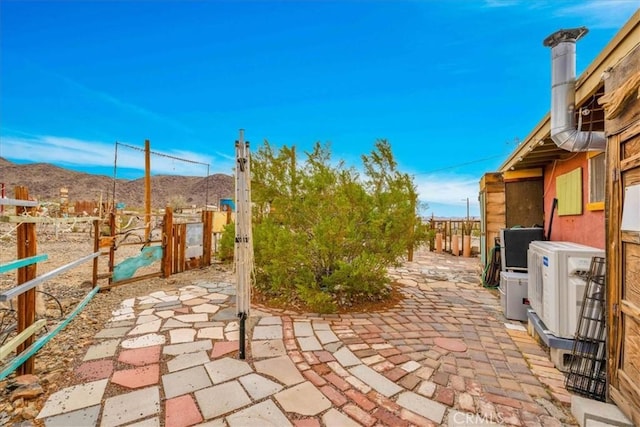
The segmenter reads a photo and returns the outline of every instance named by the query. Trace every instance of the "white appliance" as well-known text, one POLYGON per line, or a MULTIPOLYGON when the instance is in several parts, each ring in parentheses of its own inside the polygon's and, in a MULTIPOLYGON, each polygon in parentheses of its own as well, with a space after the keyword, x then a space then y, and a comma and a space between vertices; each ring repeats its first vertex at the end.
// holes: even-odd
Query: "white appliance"
POLYGON ((508 272, 504 271, 500 273, 500 286, 499 290, 501 298, 501 303, 505 317, 512 320, 527 321, 527 309, 530 307, 528 299, 528 273, 508 272))
POLYGON ((559 338, 574 338, 578 322, 586 284, 586 276, 589 271, 592 257, 605 257, 604 250, 570 242, 550 241, 534 241, 529 244, 528 257, 528 296, 531 307, 542 321, 550 333, 559 338))

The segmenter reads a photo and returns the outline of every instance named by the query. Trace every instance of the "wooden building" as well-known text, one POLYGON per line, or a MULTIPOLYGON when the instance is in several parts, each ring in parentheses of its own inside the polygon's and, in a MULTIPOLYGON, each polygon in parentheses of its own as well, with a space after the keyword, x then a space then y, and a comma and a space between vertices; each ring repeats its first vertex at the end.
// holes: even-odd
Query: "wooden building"
POLYGON ((606 207, 607 225, 607 273, 608 343, 609 357, 608 376, 610 397, 632 421, 634 425, 640 425, 640 98, 640 35, 637 35, 638 43, 632 51, 609 71, 605 83, 605 97, 600 99, 605 108, 605 126, 607 133, 607 183, 606 207))
POLYGON ((574 242, 606 250, 607 327, 608 365, 607 374, 608 396, 636 425, 640 425, 640 10, 638 10, 575 82, 575 108, 576 122, 581 123, 581 129, 603 134, 604 146, 601 151, 568 151, 555 144, 552 138, 552 114, 546 115, 502 164, 498 171, 485 174, 480 183, 480 191, 484 260, 500 228, 542 222, 551 240, 574 242), (529 208, 531 217, 522 216, 529 208))
POLYGON ((480 184, 481 234, 481 263, 486 264, 486 256, 494 246, 502 228, 542 226, 544 218, 542 201, 543 191, 543 177, 541 168, 535 168, 484 174, 480 184))

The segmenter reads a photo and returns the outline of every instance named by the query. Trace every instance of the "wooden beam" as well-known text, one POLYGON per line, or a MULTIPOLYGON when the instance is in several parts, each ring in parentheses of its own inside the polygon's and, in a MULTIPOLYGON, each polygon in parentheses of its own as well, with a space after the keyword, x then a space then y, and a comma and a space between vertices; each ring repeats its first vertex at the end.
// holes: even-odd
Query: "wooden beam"
POLYGON ((603 73, 610 67, 616 64, 630 52, 637 44, 638 37, 640 36, 640 8, 634 14, 618 32, 598 55, 581 74, 576 81, 576 95, 575 97, 576 105, 580 105, 590 96, 594 93, 601 82, 603 73))
POLYGON ((212 246, 213 218, 213 212, 205 210, 202 212, 203 232, 203 246, 202 267, 205 267, 211 265, 212 246))
MULTIPOLYGON (((142 245, 142 242, 122 242, 117 245, 118 247, 125 246, 138 246, 142 245)), ((155 243, 162 243, 164 242, 160 239, 158 240, 151 240, 147 241, 144 243, 145 245, 155 243)))
MULTIPOLYGON (((100 221, 96 219, 93 223, 94 241, 94 253, 100 253, 100 221)), ((95 287, 97 286, 98 276, 98 257, 93 258, 92 273, 92 286, 95 287)))
POLYGON ((0 197, 0 206, 9 206, 32 207, 37 207, 39 203, 38 201, 26 200, 6 198, 4 197, 0 197))
POLYGON ((145 140, 145 207, 145 241, 149 241, 151 227, 150 223, 151 219, 151 190, 150 167, 150 144, 149 140, 145 140))
POLYGON ((172 259, 173 253, 173 209, 170 207, 166 207, 163 225, 163 249, 162 272, 164 278, 168 278, 172 273, 172 267, 173 263, 172 259))
POLYGON ((31 216, 21 215, 0 216, 0 222, 18 224, 24 223, 35 224, 67 224, 91 222, 101 218, 95 217, 64 217, 60 218, 31 216))
POLYGON ((528 169, 516 170, 512 171, 510 170, 504 172, 504 181, 513 180, 523 179, 530 178, 535 178, 542 177, 543 173, 542 168, 535 168, 533 169, 528 169))
MULTIPOLYGON (((17 333, 20 334, 35 322, 36 312, 36 290, 32 288, 18 295, 18 312, 17 333)), ((22 259, 32 257, 37 254, 37 236, 35 230, 35 224, 31 223, 23 223, 18 225, 16 232, 17 234, 17 255, 18 259, 22 259)), ((36 277, 36 263, 22 267, 17 270, 17 286, 27 283, 36 277)), ((34 362, 33 357, 29 357, 19 368, 19 375, 34 373, 34 362)), ((28 200, 29 198, 27 187, 17 186, 15 189, 15 198, 21 200, 28 200)), ((22 352, 32 344, 34 340, 31 334, 21 343, 17 347, 17 352, 22 352)), ((16 215, 32 214, 35 209, 32 207, 16 207, 16 215)))
POLYGON ((636 318, 640 320, 640 307, 637 306, 632 303, 628 300, 622 300, 621 303, 621 310, 623 313, 636 318))
POLYGON ((109 248, 108 270, 109 274, 109 284, 112 283, 112 277, 115 264, 115 245, 116 225, 116 221, 115 206, 113 210, 109 215, 109 225, 111 236, 111 244, 109 248))
MULTIPOLYGON (((621 362, 620 357, 622 346, 623 330, 620 311, 622 274, 621 246, 621 232, 620 228, 622 208, 621 204, 623 193, 623 189, 619 178, 612 173, 606 173, 606 188, 607 202, 605 206, 605 221, 607 237, 607 261, 606 272, 607 278, 606 283, 610 285, 606 287, 607 319, 607 342, 609 358, 608 359, 607 376, 610 387, 615 389, 619 387, 618 370, 621 362)), ((608 137, 606 161, 607 165, 606 170, 611 171, 619 170, 620 166, 621 140, 619 135, 608 137)))
POLYGON ((0 349, 0 361, 6 357, 28 338, 34 334, 39 330, 46 325, 46 319, 40 319, 15 336, 4 345, 0 349))
POLYGON ((115 282, 111 282, 110 284, 100 287, 100 290, 106 290, 115 287, 135 282, 146 279, 160 277, 162 276, 162 272, 156 272, 134 277, 133 277, 115 282))

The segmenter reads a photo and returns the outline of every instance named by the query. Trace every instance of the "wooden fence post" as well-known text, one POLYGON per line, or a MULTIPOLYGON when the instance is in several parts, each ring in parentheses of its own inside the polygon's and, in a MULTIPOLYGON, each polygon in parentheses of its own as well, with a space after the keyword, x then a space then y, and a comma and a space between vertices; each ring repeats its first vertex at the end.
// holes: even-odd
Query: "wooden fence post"
POLYGON ((109 225, 111 237, 109 252, 109 258, 108 263, 109 275, 108 284, 110 285, 113 281, 113 273, 115 265, 115 247, 116 225, 116 221, 115 204, 113 209, 109 216, 109 225))
POLYGON ((203 253, 201 267, 206 267, 211 265, 212 247, 213 218, 213 212, 205 209, 202 213, 203 231, 203 253))
MULTIPOLYGON (((100 220, 93 220, 94 244, 94 253, 100 251, 100 220)), ((92 278, 92 287, 96 287, 98 279, 98 257, 93 259, 92 278)))
MULTIPOLYGON (((18 317, 17 334, 26 329, 35 322, 36 312, 36 289, 34 288, 23 293, 18 296, 18 317)), ((35 223, 20 223, 17 228, 17 258, 20 259, 37 255, 37 238, 35 230, 35 223)), ((17 274, 17 282, 18 286, 36 277, 36 270, 37 262, 28 266, 19 268, 17 274)), ((18 369, 18 375, 28 374, 32 374, 34 370, 34 358, 30 357, 18 369)), ((15 198, 19 200, 29 200, 27 187, 17 186, 15 189, 15 198)), ((17 351, 18 354, 25 350, 33 343, 34 339, 32 334, 23 343, 18 346, 17 351)), ((19 207, 16 207, 16 215, 30 214, 35 212, 35 208, 19 207)))
POLYGON ((162 273, 164 278, 168 278, 172 273, 172 269, 173 261, 172 263, 173 245, 173 209, 168 206, 165 209, 165 213, 163 221, 163 248, 162 273))

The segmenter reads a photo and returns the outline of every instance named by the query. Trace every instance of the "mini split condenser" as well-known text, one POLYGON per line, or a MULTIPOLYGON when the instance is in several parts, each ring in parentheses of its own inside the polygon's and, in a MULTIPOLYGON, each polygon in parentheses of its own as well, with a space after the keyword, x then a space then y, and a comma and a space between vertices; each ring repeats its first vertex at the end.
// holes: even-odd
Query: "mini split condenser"
POLYGON ((534 241, 529 244, 528 257, 528 297, 531 308, 543 322, 549 332, 558 338, 574 338, 578 322, 586 284, 586 277, 589 271, 592 257, 604 257, 604 250, 570 242, 550 241, 534 241))

